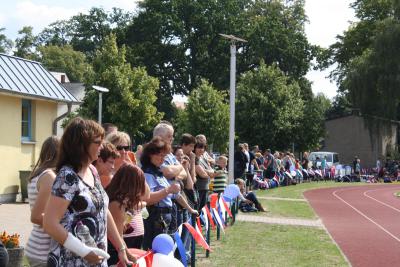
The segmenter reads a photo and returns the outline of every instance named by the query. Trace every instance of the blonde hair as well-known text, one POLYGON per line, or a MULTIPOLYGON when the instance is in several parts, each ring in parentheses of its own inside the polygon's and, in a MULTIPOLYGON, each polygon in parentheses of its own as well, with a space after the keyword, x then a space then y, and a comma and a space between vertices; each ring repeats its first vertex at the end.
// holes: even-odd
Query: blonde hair
POLYGON ((163 138, 169 133, 174 131, 173 126, 167 123, 163 122, 161 122, 154 128, 153 133, 153 137, 159 136, 163 138))
POLYGON ((217 160, 220 161, 218 160, 223 160, 227 161, 229 159, 225 156, 221 155, 222 156, 219 156, 217 160))
POLYGON ((122 143, 126 141, 129 146, 131 143, 131 141, 129 136, 127 133, 119 131, 111 133, 106 137, 106 141, 107 141, 116 146, 117 145, 122 143))
POLYGON ((238 179, 235 179, 235 184, 240 185, 238 184, 243 184, 246 182, 242 179, 240 178, 236 178, 238 179))

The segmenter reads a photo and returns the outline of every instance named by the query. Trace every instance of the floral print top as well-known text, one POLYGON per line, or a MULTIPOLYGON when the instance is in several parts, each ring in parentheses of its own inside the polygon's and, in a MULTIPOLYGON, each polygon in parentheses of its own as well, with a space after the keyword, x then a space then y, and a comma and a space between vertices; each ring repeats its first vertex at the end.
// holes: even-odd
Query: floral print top
MULTIPOLYGON (((99 177, 95 168, 90 166, 95 181, 93 188, 86 184, 70 166, 63 166, 56 177, 55 181, 52 188, 52 195, 68 200, 70 203, 65 213, 60 222, 66 230, 76 236, 76 226, 78 222, 81 222, 89 228, 90 234, 96 242, 98 248, 107 251, 107 214, 109 198, 101 185, 99 177)), ((103 260, 101 264, 95 265, 91 265, 82 258, 74 254, 62 246, 57 241, 52 240, 48 261, 48 267, 71 267, 92 266, 107 267, 107 261, 103 260)))

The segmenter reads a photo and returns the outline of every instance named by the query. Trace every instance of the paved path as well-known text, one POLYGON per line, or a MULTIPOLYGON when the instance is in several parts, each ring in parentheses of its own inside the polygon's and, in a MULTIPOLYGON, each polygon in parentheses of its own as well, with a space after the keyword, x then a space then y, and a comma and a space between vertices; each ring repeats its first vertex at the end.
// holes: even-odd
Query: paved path
POLYGON ((374 266, 400 266, 400 229, 399 225, 400 217, 400 202, 399 198, 395 197, 394 193, 400 191, 400 185, 389 185, 372 185, 341 188, 333 188, 310 190, 304 194, 317 214, 322 220, 326 228, 348 259, 353 267, 374 266))
POLYGON ((259 215, 251 215, 247 214, 239 213, 236 218, 237 221, 256 222, 271 224, 279 224, 288 225, 305 226, 323 228, 323 226, 320 220, 308 220, 304 219, 286 218, 271 217, 259 215))
POLYGON ((30 211, 29 204, 0 204, 0 232, 6 231, 9 233, 18 233, 21 238, 20 242, 24 247, 29 237, 30 232, 32 229, 32 225, 30 222, 30 211))
POLYGON ((288 201, 303 202, 307 202, 307 200, 303 199, 288 198, 274 197, 261 197, 257 196, 258 199, 273 200, 281 200, 288 201))

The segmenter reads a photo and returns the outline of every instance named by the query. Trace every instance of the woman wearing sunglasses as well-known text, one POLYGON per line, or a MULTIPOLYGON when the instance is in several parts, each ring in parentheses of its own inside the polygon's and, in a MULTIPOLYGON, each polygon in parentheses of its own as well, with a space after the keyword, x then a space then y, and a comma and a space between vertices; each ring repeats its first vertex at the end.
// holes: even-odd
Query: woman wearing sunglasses
MULTIPOLYGON (((128 248, 136 248, 140 249, 142 245, 144 233, 143 217, 141 211, 142 208, 146 207, 146 202, 142 201, 131 210, 130 211, 131 215, 131 220, 125 229, 123 233, 123 237, 126 244, 128 248)), ((134 153, 130 151, 131 143, 130 137, 127 133, 118 131, 110 134, 106 139, 115 146, 121 156, 115 160, 114 168, 115 174, 123 164, 131 164, 136 165, 136 159, 134 153)), ((147 184, 145 184, 146 188, 146 192, 149 192, 150 190, 147 184)))

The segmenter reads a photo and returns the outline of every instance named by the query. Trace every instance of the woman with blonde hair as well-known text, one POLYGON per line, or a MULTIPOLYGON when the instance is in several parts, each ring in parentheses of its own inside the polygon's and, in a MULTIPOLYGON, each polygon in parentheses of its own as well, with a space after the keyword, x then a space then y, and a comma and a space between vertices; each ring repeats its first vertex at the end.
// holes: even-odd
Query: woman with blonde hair
POLYGON ((42 229, 43 219, 43 213, 47 202, 50 197, 52 186, 56 176, 54 171, 59 150, 59 139, 55 136, 51 136, 45 140, 42 146, 39 158, 28 180, 28 199, 31 210, 31 215, 30 219, 33 224, 33 228, 29 237, 25 250, 25 254, 31 267, 43 267, 47 266, 47 259, 50 246, 50 236, 42 229))

